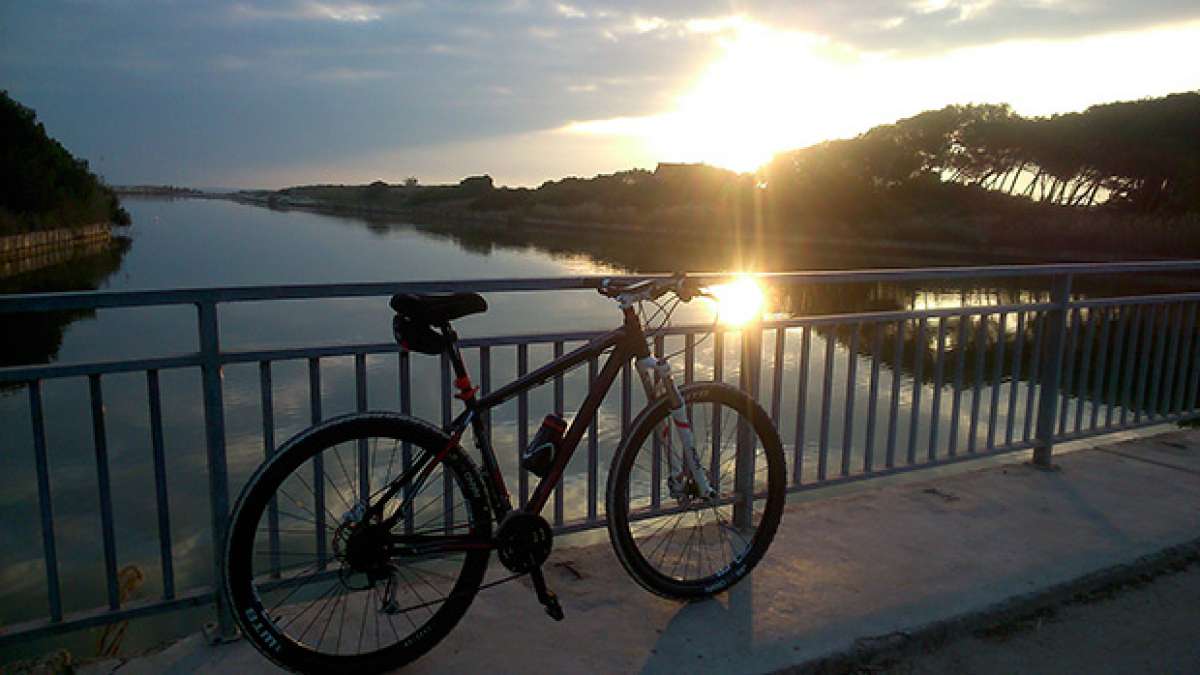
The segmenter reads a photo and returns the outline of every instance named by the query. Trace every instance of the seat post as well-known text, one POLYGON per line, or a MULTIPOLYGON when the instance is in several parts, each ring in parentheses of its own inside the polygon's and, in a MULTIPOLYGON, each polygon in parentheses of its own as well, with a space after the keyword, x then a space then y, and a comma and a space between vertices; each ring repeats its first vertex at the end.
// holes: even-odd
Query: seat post
POLYGON ((458 336, 449 323, 445 322, 438 326, 438 327, 446 341, 446 351, 451 363, 456 381, 456 384, 466 378, 469 380, 469 376, 462 358, 461 352, 457 344, 458 336))

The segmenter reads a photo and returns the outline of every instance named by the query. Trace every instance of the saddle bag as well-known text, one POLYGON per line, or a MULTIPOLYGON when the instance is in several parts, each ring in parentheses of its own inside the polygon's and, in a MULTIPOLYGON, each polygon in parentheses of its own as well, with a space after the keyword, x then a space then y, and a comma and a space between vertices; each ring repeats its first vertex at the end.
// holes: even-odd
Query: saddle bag
POLYGON ((446 339, 436 331, 427 323, 415 321, 409 316, 398 314, 393 319, 394 337, 401 348, 409 351, 432 355, 440 355, 446 350, 446 339))

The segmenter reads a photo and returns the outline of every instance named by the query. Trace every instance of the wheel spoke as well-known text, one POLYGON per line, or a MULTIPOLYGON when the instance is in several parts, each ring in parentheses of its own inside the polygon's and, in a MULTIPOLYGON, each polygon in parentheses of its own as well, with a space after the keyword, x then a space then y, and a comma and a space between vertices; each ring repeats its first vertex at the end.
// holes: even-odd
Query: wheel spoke
MULTIPOLYGON (((235 595, 235 603, 245 603, 243 596, 252 598, 249 615, 241 605, 234 608, 239 617, 257 616, 271 625, 274 633, 299 648, 331 657, 347 657, 374 653, 405 642, 411 636, 421 634, 419 651, 448 631, 467 606, 450 598, 468 573, 479 584, 486 570, 487 548, 438 552, 441 540, 461 540, 470 531, 490 539, 490 522, 479 523, 476 514, 487 513, 486 502, 465 493, 462 471, 470 465, 459 454, 448 457, 420 487, 400 486, 406 496, 383 510, 395 513, 402 509, 409 523, 417 523, 408 536, 415 535, 426 552, 418 556, 401 555, 372 547, 387 545, 368 528, 383 522, 378 519, 354 521, 321 504, 313 485, 338 495, 329 499, 352 514, 358 511, 358 471, 366 471, 369 485, 380 486, 370 497, 379 498, 390 486, 401 442, 411 443, 416 452, 426 452, 430 443, 412 438, 349 434, 316 449, 304 449, 302 443, 288 450, 298 456, 282 474, 249 487, 246 499, 255 506, 240 505, 231 531, 250 531, 231 546, 230 558, 251 569, 250 594, 235 595), (347 443, 356 459, 348 463, 340 450, 347 443), (442 508, 430 508, 448 504, 452 506, 454 518, 447 520, 442 508), (265 574, 268 559, 276 567, 272 577, 265 574), (313 543, 313 532, 323 532, 324 540, 313 543), (375 469, 388 465, 382 482, 375 469), (380 452, 390 455, 384 463, 377 460, 380 452), (326 546, 324 558, 318 560, 319 547, 326 546), (277 505, 269 519, 266 505, 277 505), (354 448, 369 448, 366 458, 354 448), (279 578, 280 561, 285 577, 279 578), (253 525, 239 524, 253 518, 253 525)), ((260 639, 255 631, 246 631, 257 646, 260 639)))
MULTIPOLYGON (((656 451, 655 431, 670 415, 664 408, 628 434, 633 441, 622 449, 617 471, 624 471, 620 492, 624 500, 609 506, 616 527, 627 534, 618 538, 617 545, 644 565, 628 568, 646 584, 666 594, 706 595, 715 580, 728 578, 722 588, 748 572, 749 565, 733 565, 735 561, 758 560, 750 552, 766 547, 759 533, 766 513, 776 520, 783 504, 781 494, 769 488, 782 476, 782 453, 777 444, 772 448, 762 435, 762 422, 746 416, 747 405, 755 405, 755 414, 769 420, 756 405, 732 394, 730 389, 720 385, 697 385, 706 389, 701 396, 689 395, 688 414, 696 444, 696 454, 718 496, 711 500, 700 498, 691 484, 687 495, 674 498, 667 496, 657 505, 651 497, 657 489, 668 494, 668 471, 661 471, 661 483, 654 485, 653 455, 656 451), (738 464, 737 446, 741 441, 739 427, 752 431, 750 479, 758 502, 765 497, 771 504, 758 503, 752 511, 750 529, 741 530, 730 523, 737 496, 735 482, 738 464)), ((687 450, 675 442, 663 448, 679 456, 681 467, 688 467, 687 450)))

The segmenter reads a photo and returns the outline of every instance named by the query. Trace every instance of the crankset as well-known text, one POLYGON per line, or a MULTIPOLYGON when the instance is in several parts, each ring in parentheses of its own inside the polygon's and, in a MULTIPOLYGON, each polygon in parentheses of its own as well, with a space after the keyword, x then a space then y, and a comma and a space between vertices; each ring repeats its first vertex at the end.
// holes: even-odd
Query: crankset
POLYGON ((514 510, 506 514, 499 526, 494 539, 498 557, 503 565, 512 572, 520 574, 529 573, 539 568, 548 558, 552 548, 553 532, 548 522, 538 514, 514 510))
POLYGON ((502 520, 495 536, 495 543, 498 557, 503 565, 513 573, 530 575, 538 599, 550 617, 560 622, 565 616, 555 593, 547 588, 541 567, 548 558, 553 545, 553 532, 548 522, 538 514, 515 510, 509 512, 502 520))

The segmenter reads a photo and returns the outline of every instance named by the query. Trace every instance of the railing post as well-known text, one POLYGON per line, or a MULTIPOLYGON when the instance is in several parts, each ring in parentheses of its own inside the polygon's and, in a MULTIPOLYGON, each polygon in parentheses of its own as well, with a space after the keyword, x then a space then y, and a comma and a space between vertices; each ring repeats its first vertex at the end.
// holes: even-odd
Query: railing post
POLYGON ((1047 340, 1046 348, 1042 352, 1041 376, 1036 433, 1036 442, 1033 455, 1033 465, 1043 468, 1050 468, 1055 427, 1055 418, 1058 407, 1059 386, 1065 347, 1066 323, 1070 301, 1071 275, 1054 276, 1051 293, 1051 301, 1056 307, 1046 313, 1044 320, 1047 340))
MULTIPOLYGON (((749 529, 753 524, 755 437, 753 430, 745 417, 738 417, 737 442, 734 481, 736 496, 733 506, 733 525, 740 529, 749 529)), ((761 368, 761 344, 762 330, 759 322, 755 320, 743 326, 741 332, 741 349, 739 375, 739 387, 754 400, 758 399, 761 368)))
POLYGON ((216 304, 210 300, 197 303, 207 458, 213 549, 213 574, 214 602, 217 614, 217 623, 206 627, 206 636, 210 643, 232 640, 237 636, 236 624, 221 590, 228 515, 228 484, 226 460, 221 363, 219 357, 219 333, 216 304))

